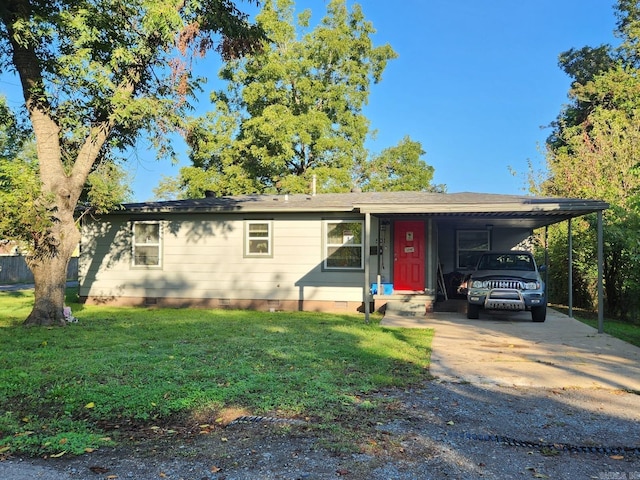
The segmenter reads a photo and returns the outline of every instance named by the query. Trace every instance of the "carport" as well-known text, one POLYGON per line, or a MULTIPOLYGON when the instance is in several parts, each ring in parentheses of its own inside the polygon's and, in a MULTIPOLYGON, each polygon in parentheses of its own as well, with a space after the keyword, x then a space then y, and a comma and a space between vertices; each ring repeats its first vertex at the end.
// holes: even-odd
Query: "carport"
MULTIPOLYGON (((378 227, 390 222, 406 220, 419 220, 425 222, 428 237, 441 235, 446 231, 468 230, 485 231, 490 240, 497 236, 497 232, 523 231, 530 232, 543 228, 547 229, 550 225, 568 221, 568 250, 569 292, 568 305, 572 316, 572 270, 573 266, 571 225, 572 219, 591 214, 597 214, 598 313, 599 323, 598 331, 602 334, 604 317, 603 290, 603 212, 609 207, 608 203, 599 200, 519 196, 471 193, 458 193, 441 195, 414 194, 409 203, 406 196, 381 195, 379 202, 375 197, 368 197, 367 201, 354 204, 355 209, 364 215, 365 240, 364 303, 366 321, 369 319, 372 297, 369 280, 377 272, 371 272, 371 255, 384 247, 380 243, 381 235, 372 235, 372 218, 378 227), (377 238, 377 244, 369 245, 370 238, 377 238)), ((437 250, 437 242, 427 240, 427 245, 436 245, 435 250, 427 252, 427 257, 432 260, 432 265, 441 265, 440 254, 437 250)), ((435 283, 441 272, 433 268, 426 273, 431 279, 431 286, 435 283)))

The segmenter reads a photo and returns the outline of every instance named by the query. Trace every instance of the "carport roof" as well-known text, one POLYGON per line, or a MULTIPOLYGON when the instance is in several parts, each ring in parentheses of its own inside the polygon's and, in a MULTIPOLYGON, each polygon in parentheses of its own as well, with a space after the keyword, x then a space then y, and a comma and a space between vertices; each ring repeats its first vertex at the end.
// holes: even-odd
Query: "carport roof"
POLYGON ((385 192, 355 192, 351 193, 260 195, 247 195, 126 204, 122 210, 115 210, 112 214, 151 213, 221 213, 244 212, 251 213, 264 212, 268 213, 283 212, 336 212, 367 213, 381 217, 406 216, 436 216, 445 221, 455 221, 476 222, 483 225, 490 221, 505 226, 515 226, 535 228, 559 222, 563 220, 607 209, 609 205, 605 202, 597 200, 473 193, 385 192))

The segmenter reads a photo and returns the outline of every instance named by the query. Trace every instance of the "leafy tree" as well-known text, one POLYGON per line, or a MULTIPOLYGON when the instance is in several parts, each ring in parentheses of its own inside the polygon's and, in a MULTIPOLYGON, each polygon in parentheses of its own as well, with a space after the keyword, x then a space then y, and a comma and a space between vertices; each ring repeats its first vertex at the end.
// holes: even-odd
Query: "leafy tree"
MULTIPOLYGON (((640 181, 637 168, 640 151, 640 75, 638 59, 639 10, 636 2, 620 1, 617 8, 618 22, 617 34, 624 40, 616 50, 606 45, 595 49, 570 50, 561 56, 561 64, 574 79, 569 95, 571 102, 559 115, 547 144, 547 158, 548 178, 538 186, 541 194, 585 198, 599 198, 610 203, 612 208, 605 213, 605 252, 604 279, 608 313, 624 316, 636 314, 640 311, 639 297, 640 245, 637 239, 640 226, 638 204, 640 181)), ((582 247, 575 271, 574 284, 586 286, 591 290, 595 284, 596 251, 592 218, 578 223, 574 233, 576 244, 582 247)), ((587 307, 592 302, 584 298, 587 307)))
POLYGON ((5 97, 0 96, 0 211, 10 213, 0 216, 0 240, 20 240, 29 229, 24 226, 39 222, 44 228, 49 225, 47 213, 36 201, 40 187, 40 183, 37 173, 37 164, 35 146, 28 128, 22 124, 19 120, 7 106, 5 97))
POLYGON ((364 191, 420 191, 445 192, 444 185, 432 185, 434 168, 423 161, 421 156, 425 154, 420 143, 406 137, 396 146, 387 148, 363 166, 362 181, 364 191))
POLYGON ((640 80, 635 69, 619 66, 599 75, 584 85, 575 85, 570 92, 575 103, 589 104, 585 119, 574 124, 564 121, 559 124, 557 136, 562 142, 548 151, 548 164, 552 175, 546 188, 549 193, 562 194, 581 198, 593 196, 629 207, 629 202, 637 192, 639 182, 635 168, 640 138, 640 80))
MULTIPOLYGON (((262 33, 248 24, 244 15, 228 0, 5 0, 0 5, 0 69, 16 72, 21 84, 26 108, 34 136, 37 163, 29 165, 38 173, 32 177, 34 196, 32 204, 15 202, 6 206, 14 217, 36 216, 19 228, 1 232, 31 243, 27 260, 35 278, 35 300, 33 310, 25 321, 27 325, 64 324, 63 307, 67 265, 80 237, 75 220, 76 208, 92 171, 111 177, 118 171, 108 166, 122 150, 132 146, 141 131, 147 131, 161 154, 171 156, 172 152, 166 133, 179 127, 197 83, 190 75, 190 61, 214 46, 214 35, 222 33, 222 40, 216 47, 227 59, 250 50, 262 33)), ((22 173, 15 163, 6 163, 2 169, 3 189, 13 188, 22 173)), ((92 177, 91 182, 96 193, 100 190, 98 177, 92 177)))
MULTIPOLYGON (((579 88, 591 81, 597 76, 615 67, 617 62, 613 55, 611 45, 602 45, 596 48, 584 47, 578 50, 571 49, 559 55, 559 65, 569 77, 573 79, 572 88, 579 88)), ((573 96, 573 101, 564 108, 556 121, 552 122, 553 131, 547 142, 550 147, 555 149, 563 146, 563 139, 561 133, 565 125, 577 125, 585 121, 592 105, 589 99, 580 98, 573 96)))
POLYGON ((22 125, 7 105, 5 96, 0 95, 0 160, 7 160, 15 158, 23 148, 25 144, 29 139, 28 129, 22 125))
MULTIPOLYGON (((11 213, 0 218, 0 229, 4 240, 10 239, 17 243, 22 251, 30 251, 35 237, 43 230, 51 227, 51 215, 47 213, 47 206, 39 199, 41 192, 36 146, 31 130, 20 122, 7 107, 4 97, 0 97, 0 203, 1 211, 11 213)), ((95 163, 80 197, 80 203, 85 213, 93 212, 102 213, 117 207, 121 202, 129 197, 130 193, 124 169, 116 161, 95 163)))
POLYGON ((624 65, 636 68, 640 68, 640 6, 636 0, 618 0, 615 12, 617 19, 616 35, 623 41, 618 48, 618 56, 624 65))
POLYGON ((13 240, 20 239, 25 229, 24 225, 37 222, 48 226, 46 211, 35 203, 40 186, 37 171, 37 165, 34 144, 30 139, 28 129, 22 125, 7 106, 5 98, 0 96, 0 211, 4 213, 0 218, 0 240, 13 240))
POLYGON ((345 0, 332 0, 328 3, 326 16, 308 33, 311 11, 302 12, 294 23, 294 0, 268 0, 256 20, 273 43, 265 43, 260 52, 227 63, 220 72, 221 79, 227 82, 228 89, 211 94, 215 110, 192 124, 188 135, 193 166, 182 170, 178 181, 166 180, 157 193, 175 192, 176 187, 188 196, 199 196, 205 188, 219 195, 262 192, 306 192, 315 174, 320 191, 348 191, 353 185, 354 166, 365 161, 367 155, 364 146, 369 130, 369 122, 362 111, 368 100, 371 83, 379 82, 388 61, 397 56, 389 45, 374 46, 371 38, 375 30, 365 18, 359 4, 347 9, 345 0))
POLYGON ((609 70, 615 66, 616 62, 610 45, 603 45, 594 48, 586 46, 578 50, 573 48, 560 54, 559 59, 559 64, 562 68, 573 80, 574 84, 584 85, 596 76, 609 70))

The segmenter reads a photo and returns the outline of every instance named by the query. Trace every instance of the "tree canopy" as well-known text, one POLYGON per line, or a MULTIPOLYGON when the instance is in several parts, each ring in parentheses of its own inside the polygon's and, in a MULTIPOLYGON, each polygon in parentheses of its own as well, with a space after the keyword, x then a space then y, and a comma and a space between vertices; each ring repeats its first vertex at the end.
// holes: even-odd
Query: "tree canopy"
MULTIPOLYGON (((33 203, 12 202, 10 213, 18 218, 35 204, 37 212, 46 212, 20 232, 7 229, 1 223, 3 237, 20 235, 30 243, 27 261, 35 277, 35 304, 26 324, 64 324, 63 305, 67 263, 79 240, 75 214, 78 203, 90 182, 95 193, 108 191, 103 179, 118 177, 120 171, 112 166, 120 153, 133 145, 141 132, 148 132, 150 140, 161 156, 173 156, 168 132, 180 130, 198 83, 191 73, 192 60, 213 48, 229 60, 252 50, 263 37, 261 30, 249 24, 246 16, 228 0, 7 0, 0 4, 0 69, 15 72, 22 88, 24 105, 35 147, 35 155, 29 165, 33 170, 33 203)), ((20 170, 10 157, 0 174, 4 176, 3 193, 17 181, 20 170)), ((18 150, 12 145, 14 159, 18 150)))
POLYGON ((425 153, 420 143, 412 140, 407 136, 396 146, 387 148, 363 165, 362 177, 360 181, 364 191, 424 191, 445 192, 445 186, 432 184, 435 169, 431 166, 426 164, 421 158, 425 153))
POLYGON ((326 7, 326 15, 311 29, 312 12, 308 10, 295 17, 293 0, 268 0, 256 20, 269 39, 260 51, 226 63, 218 75, 228 88, 212 92, 211 97, 214 108, 210 113, 193 121, 188 133, 192 166, 183 168, 178 179, 165 179, 155 193, 162 196, 200 197, 206 189, 218 195, 247 193, 308 192, 314 176, 321 192, 349 191, 355 186, 366 188, 383 188, 392 184, 382 182, 381 170, 383 162, 397 162, 401 157, 411 163, 405 166, 395 165, 396 176, 407 173, 412 179, 395 180, 397 185, 420 190, 431 188, 433 169, 417 157, 424 153, 418 143, 406 139, 397 148, 397 152, 386 152, 370 166, 365 144, 370 132, 370 122, 363 113, 373 84, 380 82, 387 63, 397 56, 390 45, 374 46, 372 36, 376 32, 357 3, 348 10, 345 0, 331 0, 326 7), (367 185, 353 185, 364 180, 367 185))
MULTIPOLYGON (((560 66, 574 79, 569 93, 570 103, 561 111, 553 125, 553 131, 547 143, 547 177, 537 188, 540 194, 584 198, 599 198, 610 203, 611 209, 605 213, 605 284, 608 312, 624 316, 640 312, 639 296, 640 246, 637 239, 640 225, 638 203, 640 188, 639 162, 640 154, 640 36, 640 10, 636 1, 620 0, 616 8, 618 21, 616 33, 621 39, 621 44, 615 48, 607 44, 596 48, 585 47, 579 50, 572 49, 560 55, 560 66)), ((595 242, 588 228, 591 219, 587 219, 575 229, 576 243, 581 245, 575 282, 593 293, 583 299, 588 308, 595 297, 595 242)), ((565 242, 560 234, 556 242, 565 242)), ((565 283, 561 275, 557 283, 565 283)))

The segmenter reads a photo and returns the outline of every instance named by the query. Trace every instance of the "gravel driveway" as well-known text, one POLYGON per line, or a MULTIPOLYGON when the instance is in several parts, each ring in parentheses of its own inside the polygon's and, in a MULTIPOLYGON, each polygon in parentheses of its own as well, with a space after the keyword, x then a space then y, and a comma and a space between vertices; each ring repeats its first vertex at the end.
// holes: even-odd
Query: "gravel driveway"
MULTIPOLYGON (((591 330, 569 330, 569 341, 547 330, 555 329, 552 318, 532 331, 532 323, 515 318, 484 318, 485 323, 476 323, 473 336, 465 325, 444 326, 450 319, 433 320, 436 333, 431 371, 441 377, 409 390, 390 390, 370 395, 370 401, 384 399, 383 408, 393 410, 392 418, 372 409, 359 449, 338 454, 324 449, 314 426, 255 422, 234 424, 203 436, 151 440, 132 449, 103 449, 83 457, 42 460, 10 458, 0 463, 0 480, 134 479, 233 480, 288 479, 355 479, 362 480, 551 478, 564 479, 640 480, 640 391, 629 387, 640 379, 640 375, 625 380, 621 362, 634 376, 639 363, 635 359, 640 349, 617 344, 591 330), (549 348, 541 348, 544 342, 536 340, 536 333, 542 337, 550 334, 549 348), (600 365, 587 364, 600 358, 600 365), (463 337, 455 339, 454 329, 463 337)), ((555 321, 567 321, 559 316, 555 321)))

